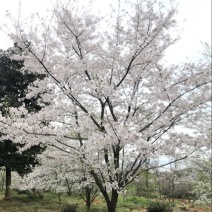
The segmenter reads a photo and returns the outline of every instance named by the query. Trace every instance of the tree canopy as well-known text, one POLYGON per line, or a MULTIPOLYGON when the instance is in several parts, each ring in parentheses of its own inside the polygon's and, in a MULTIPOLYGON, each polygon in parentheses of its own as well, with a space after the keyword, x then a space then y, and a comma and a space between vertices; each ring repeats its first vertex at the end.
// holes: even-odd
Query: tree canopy
POLYGON ((109 16, 101 17, 91 13, 91 7, 80 7, 77 1, 71 1, 67 4, 57 1, 50 16, 44 20, 32 15, 30 22, 21 21, 13 23, 14 30, 10 34, 18 49, 23 49, 26 53, 23 57, 25 66, 35 73, 46 74, 50 77, 44 81, 37 81, 37 88, 31 88, 29 96, 48 89, 48 93, 41 95, 44 101, 50 100, 53 104, 33 115, 27 114, 22 110, 13 110, 14 115, 8 118, 0 117, 1 123, 0 128, 4 132, 14 136, 17 143, 25 135, 28 139, 28 147, 40 142, 49 145, 70 155, 72 161, 76 161, 71 167, 79 163, 93 179, 103 195, 108 207, 108 211, 114 212, 116 207, 119 194, 123 192, 125 187, 139 176, 143 171, 156 168, 167 164, 156 163, 160 157, 167 157, 171 159, 169 163, 184 159, 201 147, 209 145, 208 110, 210 103, 210 61, 203 60, 195 64, 187 62, 183 64, 166 66, 162 60, 167 48, 178 40, 178 36, 174 37, 170 34, 176 27, 174 16, 177 10, 173 3, 168 8, 159 1, 143 0, 134 2, 127 1, 123 3, 119 2, 117 8, 113 8, 109 16), (145 164, 148 159, 152 162, 146 169, 145 164), (24 120, 21 116, 22 112, 26 114, 24 120), (45 121, 50 123, 47 127, 45 121))

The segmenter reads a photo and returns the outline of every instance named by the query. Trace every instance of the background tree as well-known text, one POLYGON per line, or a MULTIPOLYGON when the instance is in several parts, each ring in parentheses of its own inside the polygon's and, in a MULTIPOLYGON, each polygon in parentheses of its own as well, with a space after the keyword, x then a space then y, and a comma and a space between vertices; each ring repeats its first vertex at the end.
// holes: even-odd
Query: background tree
POLYGON ((193 189, 192 193, 196 196, 195 203, 198 204, 206 205, 211 211, 212 207, 212 186, 211 188, 212 180, 212 158, 210 150, 209 152, 205 152, 203 156, 203 154, 197 155, 196 156, 191 158, 189 162, 189 166, 192 168, 192 172, 190 177, 193 184, 193 189))
POLYGON ((4 190, 5 186, 5 179, 6 181, 5 174, 5 170, 0 170, 0 189, 3 190, 4 190))
MULTIPOLYGON (((41 75, 30 73, 26 70, 22 71, 21 70, 24 66, 24 60, 17 60, 11 59, 8 57, 15 53, 13 49, 9 49, 6 51, 1 51, 0 60, 0 110, 1 114, 5 117, 10 116, 9 108, 16 108, 24 106, 29 112, 36 112, 42 109, 41 108, 36 101, 39 99, 39 95, 35 96, 30 99, 26 99, 27 87, 37 79, 43 79, 45 75, 41 75)), ((44 151, 45 148, 40 145, 32 145, 30 148, 20 152, 19 149, 25 147, 24 139, 19 143, 14 143, 9 139, 1 139, 3 134, 0 132, 0 167, 5 167, 6 171, 6 176, 5 199, 11 199, 10 188, 11 190, 11 171, 15 171, 22 176, 32 171, 35 166, 39 165, 39 161, 36 156, 44 151)))
MULTIPOLYGON (((161 60, 169 46, 175 43, 177 39, 171 36, 171 32, 175 29, 176 23, 174 16, 176 9, 172 3, 168 9, 159 1, 143 0, 134 2, 119 3, 109 16, 99 17, 91 13, 90 7, 80 8, 76 0, 65 5, 58 3, 53 9, 53 15, 39 23, 35 16, 31 17, 28 31, 26 22, 13 22, 13 31, 10 35, 19 49, 23 49, 28 53, 23 56, 26 66, 35 73, 46 74, 51 78, 45 83, 39 83, 39 90, 44 90, 48 87, 52 87, 52 92, 47 95, 42 95, 43 99, 54 99, 55 106, 47 107, 38 113, 33 114, 33 121, 31 115, 27 115, 22 119, 20 110, 13 110, 14 115, 8 118, 0 117, 0 129, 11 136, 16 135, 16 142, 23 136, 28 137, 28 146, 41 142, 55 147, 64 152, 69 152, 74 163, 80 163, 93 178, 105 199, 109 212, 115 212, 119 194, 123 192, 125 187, 138 177, 142 172, 157 168, 167 163, 145 168, 146 161, 162 156, 171 158, 170 163, 186 158, 197 149, 208 144, 208 126, 202 131, 192 125, 193 122, 205 123, 209 121, 207 109, 210 101, 210 62, 204 60, 196 64, 187 63, 174 66, 168 66, 161 60), (197 134, 191 134, 176 130, 182 127, 197 134), (51 120, 51 125, 43 126, 42 122, 51 120)), ((31 95, 38 91, 32 88, 31 95)))
POLYGON ((58 194, 59 201, 61 201, 60 197, 62 193, 67 193, 68 196, 75 195, 79 195, 85 202, 87 208, 89 209, 92 203, 99 194, 98 188, 93 180, 89 174, 84 171, 80 164, 74 164, 74 161, 71 160, 69 153, 65 153, 61 154, 61 150, 54 150, 56 148, 48 147, 43 154, 39 156, 42 166, 37 167, 30 173, 21 178, 17 177, 14 179, 13 184, 16 189, 23 190, 32 190, 36 189, 38 191, 51 191, 58 194), (70 164, 73 166, 70 169, 70 164))

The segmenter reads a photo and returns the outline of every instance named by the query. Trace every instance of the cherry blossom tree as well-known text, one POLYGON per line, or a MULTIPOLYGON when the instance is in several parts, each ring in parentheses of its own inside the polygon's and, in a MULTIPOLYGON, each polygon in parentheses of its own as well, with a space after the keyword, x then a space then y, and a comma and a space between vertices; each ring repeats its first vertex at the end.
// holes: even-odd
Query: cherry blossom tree
MULTIPOLYGON (((161 155, 172 159, 169 163, 182 160, 199 148, 207 145, 209 129, 199 130, 196 126, 203 121, 208 122, 208 110, 210 98, 210 61, 203 60, 195 64, 189 62, 178 65, 167 65, 162 62, 166 49, 178 40, 178 36, 174 37, 170 35, 176 32, 176 22, 174 18, 177 9, 172 3, 167 8, 158 0, 145 0, 133 2, 127 1, 123 3, 119 0, 117 8, 113 8, 110 14, 103 17, 93 14, 90 5, 82 7, 74 0, 66 4, 58 3, 54 8, 51 16, 43 18, 33 15, 27 21, 15 20, 10 35, 14 41, 16 48, 24 49, 23 57, 27 68, 32 71, 49 75, 45 82, 37 80, 31 88, 31 92, 27 98, 47 88, 49 92, 43 95, 43 100, 53 102, 49 106, 44 108, 38 113, 29 116, 23 109, 13 109, 9 118, 0 117, 0 130, 15 138, 16 142, 24 139, 28 143, 28 147, 39 142, 52 146, 59 150, 70 154, 71 160, 81 164, 88 173, 92 176, 104 197, 110 212, 115 212, 119 194, 123 192, 126 185, 137 179, 141 172, 145 171, 145 161, 157 159, 161 155), (25 113, 25 119, 21 118, 21 113, 25 113), (184 128, 184 131, 178 131, 177 128, 184 128), (187 133, 190 129, 194 134, 187 133)), ((149 166, 148 170, 166 165, 160 163, 156 166, 149 166)))
MULTIPOLYGON (((202 204, 208 206, 211 210, 211 171, 207 171, 204 168, 199 175, 199 177, 196 182, 197 183, 194 188, 193 193, 196 194, 197 197, 196 204, 202 204)), ((211 168, 209 169, 211 170, 211 168)))
POLYGON ((50 191, 54 192, 58 194, 59 201, 61 201, 61 193, 66 193, 69 195, 73 194, 77 194, 85 201, 87 209, 89 209, 92 203, 99 194, 98 189, 94 181, 89 174, 82 169, 81 164, 74 164, 75 161, 73 161, 69 153, 63 152, 61 155, 61 150, 56 150, 50 146, 43 154, 39 156, 39 160, 42 166, 37 166, 34 171, 26 175, 21 177, 14 173, 13 185, 13 189, 17 189, 19 191, 36 191, 39 193, 45 191, 50 191))
MULTIPOLYGON (((41 192, 47 190, 54 192, 59 194, 64 192, 68 192, 66 180, 72 180, 74 184, 79 184, 80 178, 78 172, 78 165, 73 165, 70 169, 70 162, 72 165, 69 154, 62 153, 58 150, 59 151, 49 148, 43 154, 39 156, 39 160, 42 166, 36 167, 34 171, 22 177, 16 177, 13 182, 13 188, 20 190, 36 190, 41 192), (49 154, 53 152, 53 155, 49 154)), ((81 189, 79 187, 74 189, 78 190, 81 189)))
POLYGON ((212 190, 211 186, 212 180, 212 171, 211 167, 212 165, 211 150, 209 151, 205 151, 204 154, 196 154, 195 157, 191 157, 189 160, 189 166, 191 167, 192 171, 191 178, 191 182, 194 184, 192 193, 196 196, 196 200, 195 203, 197 204, 201 204, 207 206, 208 206, 210 210, 212 207, 211 205, 212 201, 212 190))

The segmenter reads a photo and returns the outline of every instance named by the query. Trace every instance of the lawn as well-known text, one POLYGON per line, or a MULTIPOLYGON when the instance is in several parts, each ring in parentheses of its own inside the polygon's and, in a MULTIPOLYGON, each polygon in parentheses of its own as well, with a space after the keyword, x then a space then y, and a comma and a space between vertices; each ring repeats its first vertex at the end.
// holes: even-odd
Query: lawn
MULTIPOLYGON (((40 198, 37 196, 22 194, 17 194, 14 190, 12 193, 13 197, 11 201, 7 201, 3 200, 4 196, 4 192, 0 190, 0 212, 60 212, 63 204, 68 203, 73 204, 78 203, 78 212, 87 212, 84 201, 78 196, 68 196, 65 194, 61 195, 61 202, 60 202, 57 194, 48 192, 43 194, 43 198, 40 198)), ((140 197, 135 196, 131 196, 126 199, 120 197, 117 206, 117 212, 146 212, 145 207, 149 204, 150 200, 140 197)), ((184 202, 177 200, 179 201, 175 201, 176 205, 174 212, 184 211, 186 205, 187 211, 194 212, 207 212, 211 211, 200 207, 190 207, 189 202, 184 202)), ((101 196, 98 196, 95 200, 91 206, 90 212, 107 212, 106 204, 101 196)))
MULTIPOLYGON (((61 202, 59 202, 58 194, 50 193, 44 193, 43 199, 37 197, 29 196, 25 194, 17 194, 16 192, 12 192, 13 197, 11 201, 7 201, 3 200, 4 196, 4 192, 0 192, 0 212, 55 212, 60 212, 61 206, 65 203, 75 204, 76 202, 78 205, 78 212, 87 212, 84 201, 78 196, 68 196, 65 194, 61 195, 61 202)), ((120 197, 117 207, 117 212, 124 212, 131 211, 132 209, 136 209, 140 212, 143 206, 147 205, 148 200, 138 197, 132 197, 126 200, 120 197)), ((107 212, 106 204, 101 196, 100 196, 96 198, 91 206, 90 212, 107 212)))

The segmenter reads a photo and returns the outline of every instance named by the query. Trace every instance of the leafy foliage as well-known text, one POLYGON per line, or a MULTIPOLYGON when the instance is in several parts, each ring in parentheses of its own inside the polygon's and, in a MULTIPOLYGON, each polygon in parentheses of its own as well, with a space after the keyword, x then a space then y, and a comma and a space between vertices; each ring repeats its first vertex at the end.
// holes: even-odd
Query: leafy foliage
POLYGON ((10 48, 9 50, 1 52, 0 59, 0 110, 3 116, 9 115, 8 112, 8 108, 11 107, 16 107, 16 108, 21 106, 24 104, 25 108, 30 112, 33 112, 41 110, 41 108, 37 102, 39 98, 39 94, 29 99, 26 98, 27 91, 27 87, 36 80, 38 79, 42 79, 46 76, 43 74, 37 74, 29 73, 27 70, 21 71, 24 66, 24 62, 25 61, 21 60, 10 59, 10 48))
POLYGON ((147 210, 147 212, 172 212, 173 210, 173 205, 169 203, 161 202, 152 202, 148 205, 147 210))
POLYGON ((12 171, 16 171, 18 174, 23 175, 32 171, 35 166, 40 164, 38 158, 36 158, 36 154, 41 154, 44 150, 46 148, 37 145, 30 147, 32 148, 27 149, 20 153, 18 147, 22 147, 25 145, 23 144, 15 144, 10 140, 5 140, 1 142, 0 143, 0 167, 4 166, 6 167, 10 167, 12 171))
POLYGON ((78 205, 76 204, 67 204, 69 203, 62 205, 61 212, 77 212, 78 205))

